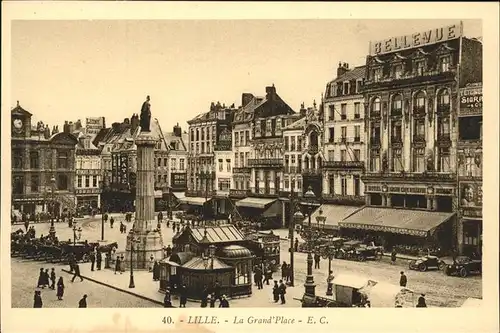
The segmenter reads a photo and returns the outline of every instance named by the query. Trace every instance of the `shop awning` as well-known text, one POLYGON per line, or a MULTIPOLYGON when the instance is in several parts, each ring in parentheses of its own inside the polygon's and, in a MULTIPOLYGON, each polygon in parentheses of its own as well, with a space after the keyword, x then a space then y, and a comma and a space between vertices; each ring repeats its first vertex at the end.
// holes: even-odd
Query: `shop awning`
POLYGON ((184 198, 186 198, 185 193, 186 192, 172 192, 172 193, 175 197, 176 198, 180 200, 184 198))
POLYGON ((273 217, 278 216, 282 214, 282 205, 281 201, 277 200, 276 200, 266 209, 265 210, 262 214, 263 217, 273 217))
POLYGON ((348 228, 370 230, 424 237, 428 236, 429 232, 448 220, 453 217, 454 213, 436 212, 414 210, 370 207, 364 207, 357 212, 339 222, 339 227, 348 228))
POLYGON ((211 198, 205 199, 207 198, 197 197, 185 197, 181 199, 180 198, 180 203, 187 204, 191 205, 202 206, 207 202, 211 200, 211 198))
MULTIPOLYGON (((313 213, 311 217, 311 221, 312 227, 318 226, 318 223, 316 218, 320 215, 319 213, 321 209, 322 211, 321 217, 322 216, 326 217, 325 224, 321 223, 319 226, 321 228, 330 229, 339 229, 339 222, 343 220, 362 208, 358 206, 347 206, 328 204, 323 204, 313 213)), ((308 218, 304 218, 303 225, 307 225, 308 221, 308 218)))
POLYGON ((236 202, 236 206, 239 207, 258 208, 262 209, 266 208, 266 206, 276 201, 277 199, 256 198, 248 197, 247 198, 240 200, 236 202))

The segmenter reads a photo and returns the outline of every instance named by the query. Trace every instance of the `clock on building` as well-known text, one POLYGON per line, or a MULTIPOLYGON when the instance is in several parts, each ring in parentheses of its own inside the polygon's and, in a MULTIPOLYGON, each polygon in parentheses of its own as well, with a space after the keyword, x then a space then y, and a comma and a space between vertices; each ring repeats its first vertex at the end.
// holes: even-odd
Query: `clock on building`
POLYGON ((23 127, 23 121, 21 119, 17 118, 13 120, 13 127, 16 132, 21 132, 21 131, 23 127))

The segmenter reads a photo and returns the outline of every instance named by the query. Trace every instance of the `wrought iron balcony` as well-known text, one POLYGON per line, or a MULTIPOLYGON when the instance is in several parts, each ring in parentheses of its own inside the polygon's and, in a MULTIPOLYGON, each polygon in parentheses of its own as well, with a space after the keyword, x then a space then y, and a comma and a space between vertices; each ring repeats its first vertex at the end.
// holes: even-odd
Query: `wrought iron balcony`
POLYGON ((321 175, 322 171, 320 168, 316 169, 311 168, 307 169, 303 169, 302 172, 303 175, 321 175))
POLYGON ((428 172, 417 173, 409 172, 367 172, 362 176, 362 180, 381 180, 400 181, 419 182, 423 182, 427 181, 432 182, 451 182, 456 181, 456 174, 451 172, 450 173, 428 172))
POLYGON ((451 141, 450 134, 448 133, 444 134, 438 134, 436 142, 438 146, 443 147, 447 147, 451 146, 451 141))
POLYGON ((413 138, 413 142, 416 143, 424 143, 426 142, 425 137, 425 135, 414 135, 413 138))
POLYGON ((219 143, 215 145, 214 150, 215 151, 228 151, 232 150, 232 142, 222 142, 224 143, 219 143))
POLYGON ((391 117, 401 117, 402 115, 402 109, 392 109, 391 112, 391 117))
POLYGON ((250 192, 248 196, 253 197, 272 198, 278 197, 279 193, 279 189, 277 190, 274 188, 267 187, 264 187, 260 188, 256 188, 255 191, 251 192, 250 192))
POLYGON ((413 112, 414 116, 425 116, 426 112, 425 107, 425 105, 420 105, 422 106, 414 106, 413 108, 413 112))
POLYGON ((427 82, 431 82, 447 80, 451 80, 455 78, 454 68, 450 67, 450 71, 446 72, 441 72, 436 70, 430 71, 424 71, 419 73, 413 72, 406 73, 398 77, 394 76, 391 76, 380 78, 377 80, 366 80, 364 84, 364 89, 376 89, 385 87, 398 86, 427 82))
POLYGON ((361 142, 361 138, 358 136, 356 137, 354 137, 354 142, 361 142))
POLYGON ((370 140, 370 144, 373 146, 380 146, 381 142, 380 137, 371 137, 370 140))
POLYGON ((236 189, 230 189, 229 191, 229 195, 230 197, 239 198, 244 198, 249 196, 250 192, 250 190, 236 189))
POLYGON ((317 146, 312 146, 312 145, 307 148, 307 149, 309 153, 309 154, 314 155, 318 153, 319 151, 319 147, 317 146))
MULTIPOLYGON (((290 198, 291 191, 279 191, 279 197, 282 198, 290 198)), ((302 197, 303 193, 300 191, 294 191, 294 196, 297 197, 302 197)))
POLYGON ((379 119, 381 118, 381 114, 380 111, 372 111, 374 110, 370 111, 370 118, 375 119, 379 119))
POLYGON ((215 179, 215 172, 213 171, 201 171, 197 174, 200 178, 207 179, 215 179))
POLYGON ((251 168, 249 167, 233 167, 233 173, 239 173, 250 174, 251 172, 251 168))
POLYGON ((450 108, 451 110, 450 104, 438 104, 436 110, 437 113, 440 114, 446 114, 450 113, 450 108))
POLYGON ((325 161, 323 165, 325 167, 323 168, 332 169, 345 169, 356 168, 363 169, 364 167, 364 162, 360 161, 325 161))
POLYGON ((266 159, 249 159, 247 164, 251 167, 267 167, 278 168, 283 167, 283 159, 279 158, 270 158, 266 159))

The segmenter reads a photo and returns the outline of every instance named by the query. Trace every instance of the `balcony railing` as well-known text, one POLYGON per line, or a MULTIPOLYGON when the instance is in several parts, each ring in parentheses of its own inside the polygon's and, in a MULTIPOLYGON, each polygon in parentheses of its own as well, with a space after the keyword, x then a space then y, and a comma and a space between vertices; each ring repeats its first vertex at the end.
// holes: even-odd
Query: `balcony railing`
POLYGON ((392 109, 391 112, 391 116, 394 117, 401 117, 402 115, 402 109, 392 109))
POLYGON ((309 146, 307 150, 308 150, 309 154, 314 155, 318 153, 319 149, 319 147, 317 146, 309 146))
POLYGON ((371 180, 375 179, 379 180, 384 179, 393 180, 416 181, 420 182, 421 181, 456 181, 456 174, 452 173, 426 172, 420 173, 398 172, 366 172, 362 178, 366 180, 371 180))
POLYGON ((373 145, 380 145, 381 143, 380 137, 371 137, 370 140, 370 144, 373 145))
POLYGON ((262 188, 256 188, 254 192, 250 192, 249 195, 249 196, 253 197, 257 197, 272 198, 278 197, 280 191, 275 189, 276 188, 264 187, 262 188))
POLYGON ((425 135, 414 135, 413 138, 413 142, 415 143, 419 142, 417 143, 425 143, 426 139, 425 141, 425 135))
POLYGON ((201 171, 196 174, 201 178, 206 179, 214 179, 215 177, 215 172, 213 171, 201 171))
POLYGON ((251 173, 251 169, 248 167, 233 167, 233 173, 240 173, 249 174, 251 173))
POLYGON ((354 142, 361 142, 361 138, 358 136, 356 137, 354 137, 354 142))
POLYGON ((450 104, 438 104, 436 110, 438 114, 445 114, 450 113, 450 104))
POLYGON ((273 158, 269 159, 249 159, 247 164, 251 167, 282 167, 283 165, 283 159, 277 158, 273 158))
POLYGON ((446 134, 438 134, 436 142, 437 142, 437 145, 441 147, 446 146, 451 146, 451 141, 450 134, 448 133, 446 134))
POLYGON ((450 67, 448 72, 441 72, 436 70, 430 71, 425 71, 418 73, 406 73, 398 77, 388 77, 378 78, 378 80, 366 80, 364 84, 364 89, 371 89, 394 86, 396 85, 399 86, 413 83, 417 83, 431 81, 449 80, 454 78, 455 76, 454 68, 450 67))
POLYGON ((230 189, 229 191, 229 195, 230 197, 239 198, 244 198, 249 196, 250 192, 250 190, 236 189, 230 189))
POLYGON ((228 151, 232 150, 232 142, 226 142, 222 143, 215 144, 214 151, 228 151))
POLYGON ((289 167, 284 167, 284 173, 287 174, 296 174, 301 173, 301 167, 295 166, 287 166, 289 167))
POLYGON ((320 168, 316 169, 308 168, 310 169, 303 169, 302 172, 303 175, 321 175, 322 171, 320 168))
POLYGON ((209 191, 197 190, 187 190, 185 193, 186 197, 202 197, 211 198, 211 197, 216 195, 216 191, 214 190, 209 191))
POLYGON ((360 168, 360 169, 364 168, 364 162, 360 161, 325 161, 323 165, 324 165, 324 168, 335 169, 356 168, 360 168))
POLYGON ((370 111, 370 118, 380 118, 381 116, 381 115, 380 111, 370 111))
MULTIPOLYGON (((291 192, 289 191, 279 191, 279 197, 282 198, 289 198, 291 192)), ((303 195, 301 191, 294 191, 294 196, 297 197, 302 197, 302 195, 303 195)))
POLYGON ((420 106, 414 106, 413 110, 413 114, 416 115, 424 116, 426 114, 425 107, 424 105, 420 106))
POLYGON ((402 137, 400 136, 391 136, 391 142, 394 143, 402 143, 403 141, 402 142, 402 137))
POLYGON ((324 202, 327 202, 333 204, 346 205, 357 206, 361 206, 365 204, 365 198, 362 196, 349 195, 327 194, 322 194, 322 198, 324 202))

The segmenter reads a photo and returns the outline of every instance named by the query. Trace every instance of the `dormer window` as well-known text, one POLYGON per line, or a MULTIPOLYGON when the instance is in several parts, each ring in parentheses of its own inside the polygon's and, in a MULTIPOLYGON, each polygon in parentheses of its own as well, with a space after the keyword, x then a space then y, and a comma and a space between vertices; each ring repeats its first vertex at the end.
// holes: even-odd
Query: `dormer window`
POLYGON ((443 72, 447 72, 449 71, 450 63, 450 58, 449 56, 445 56, 440 58, 439 63, 440 71, 443 72))
POLYGON ((382 77, 382 68, 376 68, 372 70, 372 74, 373 80, 375 82, 381 81, 380 80, 382 77))
POLYGON ((349 84, 348 82, 344 82, 343 87, 343 93, 344 95, 348 95, 349 93, 349 84))
POLYGON ((359 94, 361 92, 362 82, 361 80, 357 80, 356 83, 356 94, 359 94))
POLYGON ((395 65, 393 69, 393 75, 395 79, 400 79, 402 77, 403 71, 403 66, 400 64, 396 65, 395 65))

